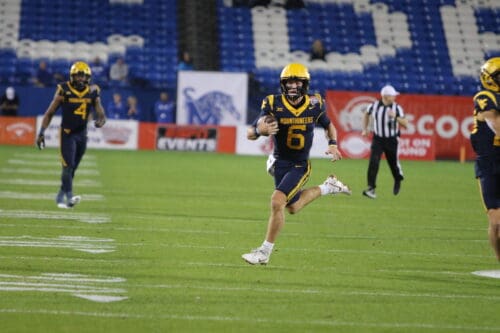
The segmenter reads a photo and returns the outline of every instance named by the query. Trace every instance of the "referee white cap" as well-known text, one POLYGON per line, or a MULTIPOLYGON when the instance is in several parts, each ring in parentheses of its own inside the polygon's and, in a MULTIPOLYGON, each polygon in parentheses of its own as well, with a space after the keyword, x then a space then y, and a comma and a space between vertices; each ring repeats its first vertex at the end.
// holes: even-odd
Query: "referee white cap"
POLYGON ((381 90, 381 96, 396 96, 400 94, 398 91, 396 91, 394 87, 390 85, 385 85, 381 90))

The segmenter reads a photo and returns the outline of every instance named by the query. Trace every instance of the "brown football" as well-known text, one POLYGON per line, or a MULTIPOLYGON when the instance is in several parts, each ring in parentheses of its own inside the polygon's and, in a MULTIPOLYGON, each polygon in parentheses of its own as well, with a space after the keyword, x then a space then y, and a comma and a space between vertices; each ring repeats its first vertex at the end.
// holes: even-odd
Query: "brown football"
POLYGON ((269 123, 276 122, 276 118, 274 116, 268 115, 266 117, 265 115, 264 121, 265 123, 269 123))

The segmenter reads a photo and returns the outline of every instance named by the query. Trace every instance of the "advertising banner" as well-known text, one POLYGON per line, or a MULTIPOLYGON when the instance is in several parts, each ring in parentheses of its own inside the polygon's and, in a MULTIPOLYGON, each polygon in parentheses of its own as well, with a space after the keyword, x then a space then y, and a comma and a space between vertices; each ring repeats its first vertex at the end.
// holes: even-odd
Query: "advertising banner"
POLYGON ((184 125, 223 125, 234 126, 246 124, 248 79, 248 75, 243 73, 201 72, 197 71, 180 71, 178 74, 177 97, 177 124, 184 125))
MULTIPOLYGON (((113 149, 125 149, 136 150, 138 147, 138 122, 133 120, 107 120, 105 126, 99 129, 94 127, 93 123, 89 121, 88 128, 88 139, 87 148, 113 149)), ((59 138, 61 118, 60 116, 54 116, 49 126, 45 132, 45 141, 47 147, 59 147, 59 138)), ((42 120, 42 115, 37 118, 37 128, 39 128, 42 120)))
POLYGON ((416 134, 411 135, 405 135, 399 138, 398 153, 400 159, 411 160, 435 160, 435 141, 433 136, 423 136, 416 134))
POLYGON ((19 145, 34 145, 35 143, 36 130, 35 125, 35 118, 11 117, 2 116, 0 119, 0 144, 19 145))
POLYGON ((212 126, 201 126, 187 125, 183 126, 171 125, 158 125, 156 139, 157 137, 156 150, 181 151, 195 151, 212 152, 235 153, 236 127, 212 126))
MULTIPOLYGON (((465 157, 470 160, 475 156, 470 145, 469 136, 473 120, 473 108, 472 97, 431 95, 420 95, 402 94, 397 97, 397 101, 404 109, 406 117, 409 121, 408 129, 401 129, 401 139, 408 138, 416 138, 404 142, 415 148, 414 144, 430 144, 435 153, 435 158, 442 159, 460 159, 461 150, 465 150, 465 157)), ((340 146, 344 155, 353 158, 368 157, 370 140, 361 136, 363 112, 368 105, 380 97, 379 93, 343 91, 328 91, 326 95, 327 108, 330 117, 339 132, 340 146)), ((409 158, 414 159, 420 159, 419 155, 412 154, 409 158)), ((421 159, 427 159, 431 156, 426 152, 421 159)), ((409 150, 402 150, 400 156, 403 160, 406 156, 402 153, 409 150)))

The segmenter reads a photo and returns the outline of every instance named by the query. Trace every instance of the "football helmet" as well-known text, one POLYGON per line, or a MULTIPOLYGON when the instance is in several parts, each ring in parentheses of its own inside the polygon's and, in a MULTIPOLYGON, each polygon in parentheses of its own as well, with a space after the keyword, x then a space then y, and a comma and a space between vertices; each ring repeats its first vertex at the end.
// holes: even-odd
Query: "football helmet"
POLYGON ((91 70, 88 64, 84 62, 80 61, 78 61, 73 64, 70 69, 70 82, 72 86, 79 90, 83 90, 90 82, 91 76, 91 70), (76 78, 80 75, 83 75, 83 80, 79 80, 76 78))
POLYGON ((500 57, 495 57, 489 59, 482 65, 480 75, 480 80, 484 88, 499 93, 500 91, 500 57))
POLYGON ((306 95, 308 92, 310 79, 310 75, 308 69, 304 65, 297 63, 291 63, 284 67, 281 73, 280 78, 280 82, 281 92, 285 95, 293 100, 295 100, 302 96, 306 95), (286 86, 286 82, 290 79, 294 79, 299 80, 303 83, 302 88, 298 90, 297 94, 290 95, 286 86))

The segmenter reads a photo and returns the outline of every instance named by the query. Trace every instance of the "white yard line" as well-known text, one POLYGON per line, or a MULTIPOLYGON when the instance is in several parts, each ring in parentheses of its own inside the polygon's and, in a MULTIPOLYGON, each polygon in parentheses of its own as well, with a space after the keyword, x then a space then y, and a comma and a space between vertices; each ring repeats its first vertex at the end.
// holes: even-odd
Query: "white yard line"
MULTIPOLYGON (((26 159, 32 159, 36 160, 47 159, 57 160, 59 159, 59 155, 48 154, 44 154, 39 152, 34 152, 36 153, 14 153, 13 156, 17 158, 26 159)), ((95 160, 97 156, 86 153, 83 159, 86 160, 95 160)))
POLYGON ((1 255, 0 259, 5 260, 30 260, 41 261, 39 260, 46 261, 59 261, 82 262, 87 262, 93 263, 97 262, 106 263, 123 263, 130 262, 130 258, 122 259, 102 259, 93 257, 85 258, 73 257, 49 256, 51 257, 45 256, 21 256, 15 255, 11 256, 1 255))
POLYGON ((66 248, 78 251, 95 254, 114 252, 115 250, 114 239, 95 238, 76 236, 60 236, 55 238, 39 237, 35 237, 27 235, 22 236, 0 236, 0 247, 26 247, 49 248, 66 248))
POLYGON ((73 220, 79 222, 89 223, 93 224, 106 223, 111 221, 111 217, 108 215, 85 213, 78 213, 71 210, 67 210, 67 212, 40 211, 18 210, 4 210, 0 209, 0 217, 4 217, 20 219, 31 219, 54 220, 73 220))
POLYGON ((448 324, 420 323, 407 323, 395 322, 375 323, 355 321, 356 322, 329 320, 286 320, 275 318, 224 316, 209 316, 168 314, 154 315, 150 313, 144 314, 121 312, 99 312, 77 311, 39 309, 31 310, 11 308, 0 308, 0 313, 11 314, 39 315, 72 316, 77 316, 103 318, 128 318, 132 319, 163 320, 207 321, 220 322, 261 323, 266 324, 271 323, 275 324, 288 325, 339 327, 379 328, 396 329, 417 329, 440 330, 497 332, 500 330, 500 326, 495 327, 485 326, 469 326, 448 324))
MULTIPOLYGON (((55 201, 55 193, 28 193, 24 192, 4 191, 0 191, 0 198, 4 199, 27 200, 48 200, 55 201)), ((104 201, 104 196, 100 194, 82 194, 82 200, 87 201, 104 201)))
MULTIPOLYGON (((184 220, 195 221, 199 220, 206 221, 213 221, 216 223, 227 223, 231 224, 238 223, 258 223, 265 226, 267 223, 267 218, 259 219, 252 219, 237 217, 206 216, 188 215, 152 215, 154 216, 148 215, 147 216, 134 214, 129 216, 135 219, 144 220, 152 220, 150 219, 165 221, 177 221, 184 220)), ((487 228, 454 227, 450 226, 446 227, 442 226, 441 227, 431 226, 417 226, 415 225, 407 226, 400 224, 386 225, 387 228, 427 230, 469 231, 487 232, 487 228)), ((313 221, 303 220, 301 221, 287 221, 286 225, 303 225, 306 223, 314 223, 313 221)), ((333 223, 332 227, 342 227, 342 225, 333 223)))
MULTIPOLYGON (((4 184, 17 185, 40 186, 52 186, 56 187, 60 186, 60 180, 45 180, 29 179, 19 178, 7 179, 3 178, 5 179, 0 179, 0 183, 4 184)), ((75 182, 73 185, 81 187, 101 187, 101 183, 97 181, 88 179, 90 180, 80 180, 75 182)))
POLYGON ((291 289, 256 287, 257 286, 245 287, 213 287, 205 285, 185 284, 161 284, 157 285, 151 284, 138 284, 134 285, 129 284, 128 287, 142 289, 140 288, 155 289, 193 289, 208 290, 220 292, 227 292, 231 293, 236 291, 247 292, 275 293, 282 294, 313 294, 339 296, 364 296, 377 298, 382 297, 407 298, 427 298, 450 299, 476 299, 487 300, 496 302, 500 300, 500 296, 465 294, 449 294, 427 293, 390 292, 370 291, 363 290, 361 291, 356 290, 348 291, 337 291, 318 289, 291 289))
MULTIPOLYGON (((355 254, 388 255, 386 256, 407 256, 430 257, 455 258, 459 257, 474 258, 489 258, 489 255, 459 254, 447 254, 443 253, 421 252, 395 251, 349 249, 319 248, 301 248, 287 247, 286 251, 301 252, 306 253, 310 252, 317 253, 332 253, 355 254)), ((104 226, 100 228, 111 229, 114 231, 149 232, 170 232, 201 234, 230 234, 230 232, 222 232, 210 230, 189 229, 167 228, 138 228, 128 227, 104 226)), ((244 249, 217 245, 212 246, 206 245, 207 246, 192 244, 170 244, 160 243, 142 242, 140 243, 118 243, 115 245, 124 247, 129 246, 133 247, 138 246, 155 246, 173 248, 190 248, 204 250, 233 250, 244 251, 244 249)), ((84 229, 88 230, 88 228, 81 226, 40 225, 22 224, 8 224, 2 223, 0 227, 9 228, 24 227, 35 228, 74 229, 84 229)), ((471 242, 487 242, 487 240, 468 240, 471 242)), ((68 215, 62 215, 59 219, 63 218, 68 215)), ((2 212, 0 209, 0 217, 2 217, 2 212)), ((465 243, 465 240, 460 241, 465 243)))
MULTIPOLYGON (((24 165, 45 166, 60 166, 61 164, 60 160, 48 161, 33 160, 17 159, 10 159, 6 161, 8 164, 19 165, 24 165)), ((94 161, 82 161, 80 165, 82 167, 96 167, 96 162, 94 161)))
POLYGON ((118 277, 93 276, 81 274, 65 273, 43 273, 38 276, 27 276, 8 274, 0 274, 0 292, 22 292, 31 291, 55 293, 68 293, 76 297, 82 298, 96 302, 114 302, 123 300, 129 298, 125 296, 126 290, 122 288, 113 288, 108 285, 113 284, 121 284, 127 281, 126 279, 118 277))
MULTIPOLYGON (((278 265, 274 265, 270 266, 266 266, 266 270, 282 270, 297 271, 320 272, 333 272, 344 273, 348 274, 351 273, 355 273, 354 271, 344 270, 342 266, 338 267, 317 267, 302 265, 299 267, 282 266, 278 265)), ((367 271, 371 273, 375 272, 386 273, 394 274, 399 273, 434 275, 443 275, 468 276, 472 273, 468 272, 440 271, 422 270, 410 270, 392 269, 394 270, 386 269, 376 269, 367 271)), ((225 268, 245 268, 249 266, 242 266, 241 264, 227 263, 218 263, 196 262, 186 262, 185 265, 190 266, 208 267, 225 268)))
MULTIPOLYGON (((157 233, 159 232, 172 233, 176 232, 180 233, 195 234, 231 234, 231 232, 227 231, 208 230, 198 229, 167 228, 148 228, 126 227, 121 227, 113 226, 108 228, 100 225, 101 228, 110 229, 114 231, 119 231, 142 232, 140 233, 147 232, 157 233)), ((32 228, 41 228, 45 229, 49 228, 60 229, 79 229, 88 230, 89 228, 84 226, 58 225, 38 225, 10 223, 0 223, 0 228, 17 228, 21 227, 32 228)), ((1 215, 1 209, 0 212, 1 215)))
MULTIPOLYGON (((18 173, 22 174, 39 175, 61 175, 61 169, 59 168, 42 169, 26 168, 1 168, 0 173, 11 174, 18 173)), ((85 169, 78 169, 77 174, 80 175, 92 175, 94 176, 99 175, 99 171, 96 169, 83 168, 85 169)))

